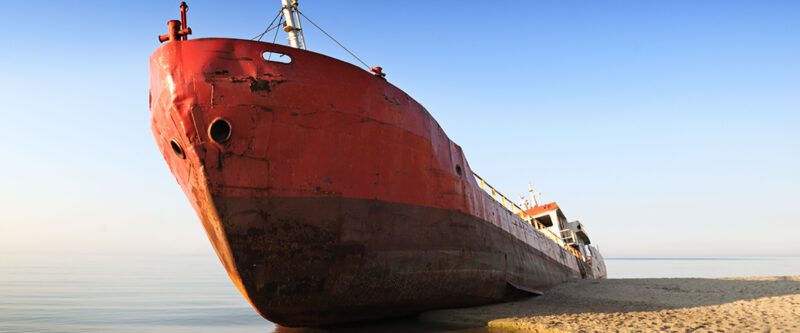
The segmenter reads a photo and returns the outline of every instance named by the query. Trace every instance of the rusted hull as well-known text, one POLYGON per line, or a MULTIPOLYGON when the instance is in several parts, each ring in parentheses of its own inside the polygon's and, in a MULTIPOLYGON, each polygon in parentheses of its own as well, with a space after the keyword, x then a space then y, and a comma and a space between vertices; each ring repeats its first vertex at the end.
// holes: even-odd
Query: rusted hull
POLYGON ((266 318, 287 325, 313 325, 405 315, 428 309, 484 304, 510 298, 520 294, 509 282, 536 290, 542 290, 567 279, 580 277, 577 273, 522 241, 510 237, 505 231, 469 215, 447 210, 360 199, 322 198, 223 198, 219 199, 221 211, 226 218, 222 224, 246 292, 252 302, 266 318))
POLYGON ((266 43, 227 39, 204 39, 167 42, 151 56, 151 105, 153 133, 168 165, 198 214, 219 257, 237 288, 266 319, 289 326, 322 325, 402 315, 435 308, 476 305, 505 300, 524 290, 536 293, 563 281, 582 277, 577 258, 494 201, 479 188, 460 148, 452 142, 422 106, 394 86, 351 65, 317 54, 266 43), (222 117, 233 127, 229 140, 213 141, 209 126, 222 117), (266 62, 260 55, 267 50, 286 54, 292 57, 291 65, 266 62))

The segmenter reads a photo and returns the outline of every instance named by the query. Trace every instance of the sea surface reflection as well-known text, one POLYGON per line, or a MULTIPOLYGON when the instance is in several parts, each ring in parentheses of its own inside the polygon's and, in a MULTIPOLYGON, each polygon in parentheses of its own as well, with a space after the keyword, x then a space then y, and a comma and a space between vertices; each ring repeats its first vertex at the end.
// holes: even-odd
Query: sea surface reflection
POLYGON ((324 330, 288 328, 280 327, 261 318, 237 291, 214 255, 165 256, 161 255, 19 255, 1 254, 0 259, 0 332, 218 332, 257 333, 280 332, 284 333, 317 332, 488 332, 487 330, 437 326, 420 323, 414 318, 338 327, 324 330))

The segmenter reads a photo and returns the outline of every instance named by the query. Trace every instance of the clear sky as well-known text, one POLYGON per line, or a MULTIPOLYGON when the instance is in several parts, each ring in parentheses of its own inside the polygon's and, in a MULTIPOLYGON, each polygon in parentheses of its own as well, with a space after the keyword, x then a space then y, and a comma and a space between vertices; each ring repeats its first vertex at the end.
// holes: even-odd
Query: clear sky
MULTIPOLYGON (((800 256, 800 1, 356 1, 303 0, 300 8, 371 65, 384 67, 390 81, 424 104, 454 141, 463 146, 472 168, 509 196, 519 197, 531 180, 547 200, 557 200, 569 218, 583 221, 606 256, 800 256)), ((212 250, 195 215, 156 148, 148 125, 148 56, 158 46, 156 35, 166 32, 166 20, 177 18, 179 1, 81 1, 39 2, 5 1, 0 12, 0 73, 0 248, 1 252, 208 253, 212 250)), ((189 19, 195 37, 250 38, 260 32, 278 11, 279 1, 191 1, 189 19)), ((352 58, 306 24, 309 49, 352 62, 352 58)))

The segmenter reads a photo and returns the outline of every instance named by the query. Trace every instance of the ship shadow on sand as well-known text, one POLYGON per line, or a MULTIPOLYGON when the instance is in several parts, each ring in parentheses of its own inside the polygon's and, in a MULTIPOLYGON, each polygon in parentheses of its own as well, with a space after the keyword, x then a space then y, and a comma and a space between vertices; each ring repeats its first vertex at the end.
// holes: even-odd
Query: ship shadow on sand
POLYGON ((601 313, 653 312, 665 310, 704 307, 768 297, 800 295, 800 276, 720 279, 680 278, 585 280, 560 285, 547 292, 542 296, 532 297, 517 301, 476 307, 430 311, 417 316, 400 319, 323 328, 292 328, 278 327, 274 333, 349 332, 461 332, 465 333, 490 332, 504 332, 498 329, 485 328, 490 321, 507 318, 533 318, 549 316, 601 313))

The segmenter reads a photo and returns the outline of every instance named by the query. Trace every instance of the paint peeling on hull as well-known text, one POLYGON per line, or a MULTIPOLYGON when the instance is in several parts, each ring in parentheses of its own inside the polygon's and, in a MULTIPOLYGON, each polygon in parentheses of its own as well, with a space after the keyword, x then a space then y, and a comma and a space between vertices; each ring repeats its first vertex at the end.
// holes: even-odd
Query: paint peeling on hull
POLYGON ((249 299, 268 318, 285 325, 319 325, 335 323, 343 320, 352 321, 405 315, 428 309, 482 304, 510 299, 520 294, 507 286, 508 280, 535 290, 543 290, 564 280, 581 278, 576 271, 519 240, 510 239, 503 230, 467 215, 447 210, 358 199, 322 198, 219 198, 221 211, 227 212, 221 223, 230 244, 249 299))

